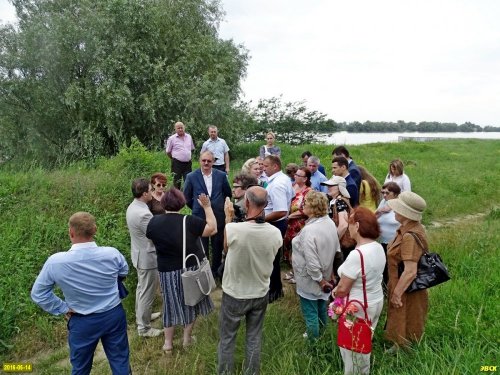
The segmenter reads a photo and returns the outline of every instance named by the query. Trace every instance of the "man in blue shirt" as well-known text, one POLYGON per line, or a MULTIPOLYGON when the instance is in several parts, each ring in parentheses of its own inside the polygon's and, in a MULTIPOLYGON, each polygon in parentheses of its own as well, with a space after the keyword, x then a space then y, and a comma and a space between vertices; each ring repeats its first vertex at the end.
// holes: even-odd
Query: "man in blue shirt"
POLYGON ((201 154, 206 151, 212 152, 215 158, 215 161, 212 167, 216 169, 220 170, 229 174, 230 170, 229 149, 227 144, 224 139, 218 137, 218 130, 216 126, 212 125, 208 126, 209 139, 203 143, 200 153, 201 154))
POLYGON ((309 156, 307 163, 307 167, 311 172, 311 179, 310 177, 311 187, 315 190, 326 194, 327 190, 326 186, 322 186, 321 183, 328 180, 325 175, 321 173, 318 169, 320 164, 319 158, 315 156, 309 156))
POLYGON ((117 278, 128 275, 128 265, 124 257, 117 249, 110 247, 98 247, 94 241, 96 230, 95 218, 87 212, 77 212, 69 218, 69 235, 72 245, 69 251, 56 253, 48 258, 34 284, 31 293, 31 298, 44 310, 55 315, 63 314, 68 322, 68 340, 73 374, 90 374, 94 352, 99 340, 101 341, 113 374, 130 374, 129 351, 126 316, 119 296, 117 278), (58 297, 53 290, 56 285, 62 290, 64 300, 58 297))

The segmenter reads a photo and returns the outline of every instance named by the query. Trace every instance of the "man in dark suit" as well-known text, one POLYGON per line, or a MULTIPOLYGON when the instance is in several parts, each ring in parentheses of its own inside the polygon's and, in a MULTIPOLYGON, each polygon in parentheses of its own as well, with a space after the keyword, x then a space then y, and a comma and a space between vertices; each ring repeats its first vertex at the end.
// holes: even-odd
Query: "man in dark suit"
POLYGON ((357 187, 358 191, 360 190, 360 187, 362 179, 360 171, 357 165, 354 161, 350 156, 348 149, 344 146, 337 146, 332 152, 333 157, 342 156, 348 160, 348 172, 351 177, 354 181, 357 187))
MULTIPOLYGON (((221 263, 222 257, 223 244, 225 220, 224 205, 226 197, 232 197, 232 192, 227 177, 226 173, 213 168, 214 156, 211 151, 206 151, 200 154, 200 168, 188 174, 184 186, 184 193, 188 207, 192 208, 192 215, 205 219, 204 211, 197 201, 198 196, 203 193, 210 197, 211 204, 217 223, 217 233, 210 238, 212 250, 211 268, 215 276, 222 276, 216 274, 221 263)), ((209 238, 202 238, 204 248, 207 255, 209 254, 209 238)))
POLYGON ((341 156, 333 157, 332 164, 332 171, 334 176, 338 176, 343 177, 346 181, 346 188, 350 195, 350 203, 353 208, 357 207, 359 204, 359 191, 354 180, 350 175, 348 168, 348 161, 345 157, 341 156))

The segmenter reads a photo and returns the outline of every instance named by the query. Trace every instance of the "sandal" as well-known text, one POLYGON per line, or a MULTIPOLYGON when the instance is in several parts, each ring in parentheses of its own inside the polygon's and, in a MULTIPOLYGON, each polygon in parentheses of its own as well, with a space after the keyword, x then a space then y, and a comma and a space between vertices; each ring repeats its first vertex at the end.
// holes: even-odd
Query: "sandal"
POLYGON ((167 346, 165 343, 162 348, 162 349, 165 353, 165 354, 169 355, 172 354, 173 349, 173 345, 172 347, 167 347, 167 346))

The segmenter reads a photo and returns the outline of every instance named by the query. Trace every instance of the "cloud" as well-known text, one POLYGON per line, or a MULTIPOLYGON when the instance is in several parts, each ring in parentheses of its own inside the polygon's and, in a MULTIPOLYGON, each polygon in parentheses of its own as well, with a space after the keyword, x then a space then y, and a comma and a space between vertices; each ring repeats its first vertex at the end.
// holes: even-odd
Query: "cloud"
POLYGON ((335 120, 342 121, 386 120, 393 121, 400 119, 411 121, 433 120, 460 123, 472 121, 481 125, 500 125, 500 75, 497 68, 500 64, 500 23, 500 2, 492 1, 475 2, 455 0, 436 1, 424 0, 420 1, 360 0, 353 2, 334 0, 315 0, 308 2, 296 0, 283 0, 242 2, 238 0, 224 0, 223 5, 227 13, 226 21, 221 24, 221 36, 243 44, 249 49, 251 57, 247 77, 242 86, 247 99, 256 99, 283 94, 286 100, 306 100, 309 107, 326 113, 335 120))

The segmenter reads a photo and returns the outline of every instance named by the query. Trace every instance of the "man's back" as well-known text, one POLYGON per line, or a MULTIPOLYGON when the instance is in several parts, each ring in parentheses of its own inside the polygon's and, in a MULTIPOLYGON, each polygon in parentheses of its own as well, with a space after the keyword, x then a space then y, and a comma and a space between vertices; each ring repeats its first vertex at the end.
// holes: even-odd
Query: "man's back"
MULTIPOLYGON (((118 275, 125 276, 128 272, 128 266, 123 256, 117 249, 109 247, 98 247, 90 242, 88 247, 80 246, 69 251, 57 253, 49 257, 38 279, 43 284, 53 282, 59 286, 64 294, 66 303, 75 311, 81 314, 97 313, 107 311, 120 303, 117 286, 118 275)), ((34 288, 34 293, 37 300, 38 289, 34 288)))
POLYGON ((146 236, 146 230, 149 222, 153 216, 146 203, 142 202, 135 198, 128 207, 126 214, 126 219, 131 239, 131 257, 134 267, 142 269, 151 269, 157 267, 155 248, 151 241, 146 236))
POLYGON ((273 269, 273 262, 278 250, 282 244, 282 239, 280 231, 275 227, 267 223, 260 223, 247 222, 243 223, 230 223, 226 225, 226 232, 228 249, 222 285, 224 293, 239 299, 247 299, 260 298, 266 295, 269 289, 270 276, 273 269))

